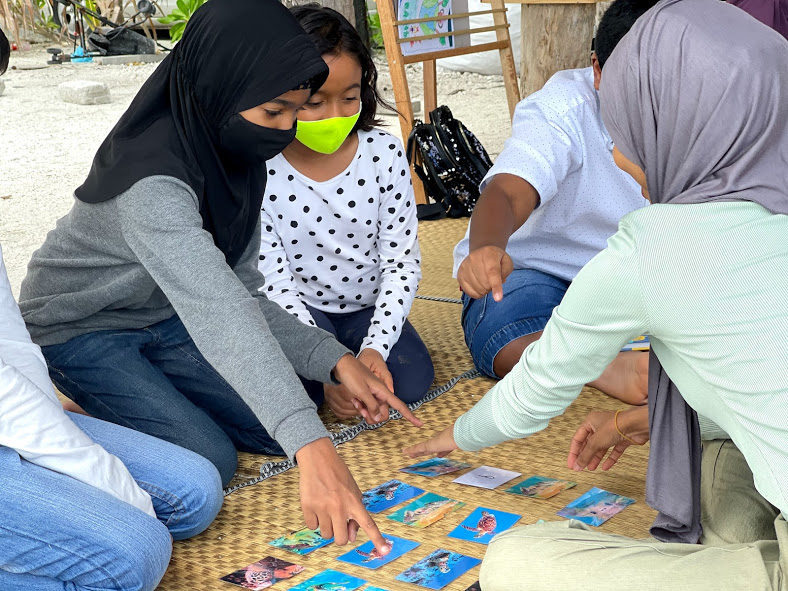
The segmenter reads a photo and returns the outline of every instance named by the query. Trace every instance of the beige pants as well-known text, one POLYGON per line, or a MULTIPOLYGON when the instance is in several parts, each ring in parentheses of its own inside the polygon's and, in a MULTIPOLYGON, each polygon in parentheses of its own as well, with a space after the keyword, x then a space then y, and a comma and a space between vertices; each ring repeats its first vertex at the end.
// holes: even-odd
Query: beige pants
POLYGON ((769 591, 788 590, 788 525, 777 510, 760 496, 754 488, 752 474, 738 449, 729 439, 704 442, 701 497, 704 536, 699 545, 661 543, 652 538, 640 540, 605 533, 575 521, 550 522, 515 528, 497 536, 491 541, 481 568, 480 582, 483 591, 573 591, 608 591, 618 589, 630 591, 769 591))

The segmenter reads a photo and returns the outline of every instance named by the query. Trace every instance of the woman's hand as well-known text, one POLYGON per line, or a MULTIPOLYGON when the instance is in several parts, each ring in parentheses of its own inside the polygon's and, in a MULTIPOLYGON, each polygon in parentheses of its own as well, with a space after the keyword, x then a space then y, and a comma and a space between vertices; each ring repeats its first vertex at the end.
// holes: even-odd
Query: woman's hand
POLYGON ((320 529, 321 536, 325 538, 334 537, 335 543, 340 546, 355 541, 359 527, 364 530, 382 556, 388 554, 389 548, 375 523, 363 505, 361 492, 346 465, 339 456, 328 438, 322 438, 303 447, 296 454, 300 476, 300 489, 301 503, 306 525, 311 529, 320 529))
POLYGON ((425 441, 404 449, 403 454, 409 457, 414 458, 426 455, 436 455, 439 457, 445 457, 458 448, 453 436, 454 425, 451 425, 433 437, 425 441))
POLYGON ((353 405, 368 423, 373 424, 388 420, 389 406, 398 411, 415 426, 421 427, 422 423, 407 407, 405 403, 400 400, 362 363, 350 354, 345 354, 338 362, 334 370, 334 375, 344 388, 337 388, 337 394, 353 405))
POLYGON ((358 354, 357 359, 362 363, 377 377, 383 382, 390 391, 394 392, 393 380, 392 376, 388 369, 386 362, 377 350, 370 348, 365 348, 358 354))
POLYGON ((616 413, 612 411, 606 412, 594 411, 589 413, 573 437, 568 456, 568 467, 576 471, 587 469, 593 471, 597 468, 609 450, 613 448, 602 466, 602 470, 609 470, 633 442, 641 446, 649 440, 648 427, 648 407, 636 407, 619 413, 618 418, 618 427, 630 440, 623 437, 616 428, 616 413))

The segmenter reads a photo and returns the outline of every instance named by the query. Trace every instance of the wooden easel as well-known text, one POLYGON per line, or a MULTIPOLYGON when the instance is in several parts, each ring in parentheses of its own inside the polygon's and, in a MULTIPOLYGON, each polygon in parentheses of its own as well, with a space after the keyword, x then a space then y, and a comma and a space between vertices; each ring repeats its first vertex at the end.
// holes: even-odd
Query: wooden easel
MULTIPOLYGON (((504 0, 491 0, 491 9, 453 14, 440 17, 431 17, 399 21, 395 12, 395 0, 377 0, 377 8, 392 81, 396 107, 401 116, 399 117, 403 140, 407 141, 414 123, 414 116, 405 68, 407 64, 422 62, 424 91, 423 95, 424 120, 438 106, 437 95, 436 63, 437 59, 495 50, 499 51, 510 116, 511 118, 520 99, 519 87, 509 32, 504 0), (401 39, 399 33, 399 25, 461 18, 492 14, 494 26, 463 29, 411 38, 401 39), (402 52, 401 45, 412 41, 466 35, 492 31, 496 32, 496 41, 406 56, 402 52)), ((411 174, 417 203, 427 203, 423 185, 411 166, 411 174)))

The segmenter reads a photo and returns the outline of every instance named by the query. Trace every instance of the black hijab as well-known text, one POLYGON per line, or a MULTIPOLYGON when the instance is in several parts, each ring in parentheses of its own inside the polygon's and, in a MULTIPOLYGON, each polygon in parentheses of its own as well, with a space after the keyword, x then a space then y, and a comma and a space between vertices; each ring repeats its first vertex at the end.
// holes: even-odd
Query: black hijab
POLYGON ((327 77, 327 68, 313 43, 287 9, 275 0, 211 0, 196 11, 186 27, 183 38, 149 78, 97 152, 87 179, 74 193, 82 202, 97 203, 113 199, 143 178, 155 175, 174 176, 189 185, 198 197, 204 230, 209 231, 231 267, 237 263, 255 231, 266 182, 265 161, 282 151, 294 138, 295 128, 285 131, 266 128, 248 122, 237 114, 268 101, 288 91, 308 84, 313 89, 319 88, 327 77))

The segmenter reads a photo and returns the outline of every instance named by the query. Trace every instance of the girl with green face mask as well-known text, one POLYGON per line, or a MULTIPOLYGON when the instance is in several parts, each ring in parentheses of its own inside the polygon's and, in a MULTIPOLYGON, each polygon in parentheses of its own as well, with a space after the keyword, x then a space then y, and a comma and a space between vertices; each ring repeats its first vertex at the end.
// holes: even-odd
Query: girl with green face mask
MULTIPOLYGON (((316 5, 294 6, 292 12, 313 40, 330 70, 326 81, 298 113, 296 140, 281 154, 267 161, 268 179, 262 210, 263 227, 259 266, 266 279, 266 295, 307 324, 316 325, 332 333, 405 402, 420 400, 433 382, 434 372, 429 353, 407 317, 421 277, 415 201, 409 169, 401 141, 377 127, 376 106, 387 107, 376 91, 377 71, 366 47, 350 23, 336 11, 316 5)), ((351 394, 342 387, 303 381, 313 400, 323 396, 331 409, 340 419, 358 414, 351 394)))

